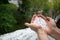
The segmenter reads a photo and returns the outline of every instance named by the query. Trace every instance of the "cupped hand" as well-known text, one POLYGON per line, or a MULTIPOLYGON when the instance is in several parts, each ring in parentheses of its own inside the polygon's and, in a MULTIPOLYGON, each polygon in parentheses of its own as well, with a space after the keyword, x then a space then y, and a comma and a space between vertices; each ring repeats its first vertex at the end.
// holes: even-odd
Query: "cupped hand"
POLYGON ((31 23, 25 23, 25 25, 29 27, 36 32, 38 32, 36 31, 41 28, 39 26, 41 25, 36 25, 33 23, 35 19, 35 17, 38 15, 35 14, 32 16, 31 23))
POLYGON ((38 33, 38 29, 40 32, 39 33, 41 35, 41 34, 46 34, 47 35, 48 34, 49 35, 52 36, 53 38, 55 38, 55 39, 60 39, 60 30, 57 27, 55 22, 54 19, 51 18, 49 17, 46 17, 40 14, 34 14, 31 20, 31 23, 25 23, 26 26, 30 27, 31 29, 38 33), (38 17, 42 17, 46 21, 47 24, 46 24, 46 27, 43 29, 41 28, 41 26, 37 24, 35 25, 33 22, 34 22, 35 18, 37 15, 38 17), (47 33, 47 34, 46 33, 47 33))
POLYGON ((46 19, 43 15, 39 14, 35 14, 32 16, 31 23, 25 23, 25 25, 29 27, 33 30, 37 32, 39 29, 42 29, 40 25, 36 24, 34 24, 35 17, 37 16, 42 18, 46 20, 46 19))
POLYGON ((44 30, 49 34, 53 33, 53 31, 57 29, 56 23, 55 23, 54 19, 53 19, 49 17, 48 16, 46 21, 47 25, 44 30))
POLYGON ((56 23, 55 23, 54 19, 50 18, 51 17, 46 17, 40 14, 34 14, 31 20, 31 23, 25 23, 25 25, 29 27, 33 30, 36 31, 42 28, 41 27, 41 26, 37 24, 35 24, 33 23, 35 19, 36 16, 41 17, 45 20, 47 24, 46 25, 45 29, 44 30, 49 34, 50 34, 55 30, 57 29, 56 23))

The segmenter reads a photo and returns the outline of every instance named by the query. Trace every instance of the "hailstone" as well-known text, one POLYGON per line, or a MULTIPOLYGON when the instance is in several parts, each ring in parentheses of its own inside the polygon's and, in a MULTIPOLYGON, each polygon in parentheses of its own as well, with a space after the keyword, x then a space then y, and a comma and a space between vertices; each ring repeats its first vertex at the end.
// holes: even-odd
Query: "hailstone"
POLYGON ((40 24, 40 27, 45 28, 46 26, 46 22, 43 18, 39 17, 36 17, 33 23, 34 23, 34 24, 39 26, 40 24))

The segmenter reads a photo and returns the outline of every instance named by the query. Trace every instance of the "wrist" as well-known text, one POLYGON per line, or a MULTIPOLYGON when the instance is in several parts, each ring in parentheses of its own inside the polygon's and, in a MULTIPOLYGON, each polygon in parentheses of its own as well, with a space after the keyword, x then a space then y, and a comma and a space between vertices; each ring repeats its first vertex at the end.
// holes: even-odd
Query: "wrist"
POLYGON ((46 33, 43 29, 39 29, 35 32, 38 34, 42 34, 46 33))
POLYGON ((60 40, 60 30, 57 28, 56 27, 50 35, 57 40, 60 40))
POLYGON ((47 33, 42 29, 38 29, 37 34, 39 39, 42 40, 49 40, 48 37, 47 33))

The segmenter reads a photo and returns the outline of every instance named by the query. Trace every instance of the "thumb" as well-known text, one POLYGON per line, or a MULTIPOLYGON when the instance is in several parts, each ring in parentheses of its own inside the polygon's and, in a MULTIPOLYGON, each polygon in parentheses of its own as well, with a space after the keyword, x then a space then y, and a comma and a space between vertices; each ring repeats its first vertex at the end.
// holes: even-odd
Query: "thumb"
POLYGON ((32 25, 29 23, 25 23, 25 26, 29 26, 28 27, 32 25))
POLYGON ((32 29, 32 27, 37 28, 42 28, 40 25, 31 23, 25 23, 25 26, 31 27, 32 29))

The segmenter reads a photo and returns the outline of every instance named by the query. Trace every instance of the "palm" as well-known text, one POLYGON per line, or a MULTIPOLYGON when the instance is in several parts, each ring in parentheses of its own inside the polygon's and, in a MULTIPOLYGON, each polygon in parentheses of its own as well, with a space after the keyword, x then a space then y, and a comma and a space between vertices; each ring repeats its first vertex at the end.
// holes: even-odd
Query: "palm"
POLYGON ((46 19, 43 15, 39 14, 34 14, 31 20, 31 23, 25 23, 26 26, 28 26, 35 31, 36 31, 36 30, 41 28, 40 25, 36 24, 34 24, 34 21, 36 16, 41 17, 46 20, 46 19))

